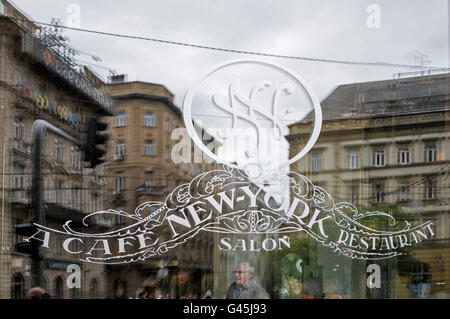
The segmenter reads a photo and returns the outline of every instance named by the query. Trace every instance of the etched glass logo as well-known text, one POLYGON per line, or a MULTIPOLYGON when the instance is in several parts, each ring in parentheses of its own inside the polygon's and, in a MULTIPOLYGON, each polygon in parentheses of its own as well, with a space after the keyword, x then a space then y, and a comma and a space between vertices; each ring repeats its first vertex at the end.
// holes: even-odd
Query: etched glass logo
POLYGON ((237 60, 218 65, 205 74, 195 86, 187 92, 183 106, 183 112, 185 125, 195 144, 206 154, 217 162, 235 168, 243 169, 249 176, 254 178, 278 172, 303 157, 313 146, 319 136, 322 122, 322 115, 319 100, 307 82, 297 74, 277 64, 252 60, 237 60), (289 133, 288 125, 301 121, 306 118, 311 118, 314 122, 309 140, 297 154, 289 158, 289 145, 284 136, 289 133), (222 145, 219 154, 215 154, 202 142, 200 130, 195 127, 200 127, 219 139, 222 145))

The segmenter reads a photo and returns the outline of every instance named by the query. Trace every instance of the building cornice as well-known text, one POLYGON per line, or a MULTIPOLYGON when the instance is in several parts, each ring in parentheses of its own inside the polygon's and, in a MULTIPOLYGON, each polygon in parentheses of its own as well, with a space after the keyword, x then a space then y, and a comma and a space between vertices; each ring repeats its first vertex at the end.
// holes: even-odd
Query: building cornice
POLYGON ((126 93, 124 94, 114 95, 110 96, 115 100, 134 99, 144 99, 161 102, 165 104, 171 109, 175 112, 176 115, 180 117, 180 119, 182 118, 182 114, 181 110, 166 97, 155 95, 144 93, 126 93))

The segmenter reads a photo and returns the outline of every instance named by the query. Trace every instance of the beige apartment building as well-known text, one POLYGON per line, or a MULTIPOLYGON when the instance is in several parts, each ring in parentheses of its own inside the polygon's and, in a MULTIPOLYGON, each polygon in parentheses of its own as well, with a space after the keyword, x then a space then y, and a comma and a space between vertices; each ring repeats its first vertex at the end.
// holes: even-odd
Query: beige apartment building
MULTIPOLYGON (((382 288, 372 297, 393 298, 405 298, 449 294, 450 268, 450 213, 448 172, 450 160, 450 74, 441 74, 352 84, 338 86, 321 104, 324 118, 319 139, 307 156, 291 166, 291 170, 299 172, 310 178, 314 184, 323 187, 331 194, 336 202, 354 203, 360 211, 375 210, 385 211, 397 218, 405 214, 416 223, 431 220, 435 224, 436 236, 420 245, 406 256, 379 263, 387 275, 382 288)), ((331 256, 317 247, 311 262, 323 268, 324 281, 329 280, 337 289, 352 297, 371 297, 365 285, 365 263, 331 256)), ((296 154, 309 137, 313 123, 307 121, 290 126, 289 142, 291 156, 296 154)))
POLYGON ((123 208, 130 213, 141 203, 148 200, 164 200, 165 196, 178 185, 189 181, 196 175, 209 169, 210 165, 203 163, 184 163, 174 164, 171 157, 172 147, 179 142, 178 137, 171 138, 173 131, 184 126, 181 113, 178 107, 173 104, 173 95, 163 85, 143 82, 123 82, 124 76, 117 76, 115 80, 108 84, 106 88, 112 97, 117 101, 116 116, 108 119, 109 148, 107 155, 108 163, 106 171, 108 187, 115 203, 124 202, 123 208))
MULTIPOLYGON (((190 182, 194 177, 215 167, 212 163, 195 161, 194 155, 195 149, 188 134, 184 130, 184 125, 180 109, 173 102, 174 95, 163 85, 137 81, 127 82, 124 75, 115 75, 105 88, 116 102, 116 116, 104 119, 108 122, 108 133, 110 137, 105 170, 107 197, 105 207, 132 214, 140 204, 151 201, 164 202, 167 196, 179 185, 190 182), (172 151, 175 145, 183 141, 190 143, 190 159, 178 163, 172 157, 172 151)), ((169 270, 166 293, 168 298, 177 298, 183 295, 200 295, 212 281, 212 237, 208 234, 192 239, 187 243, 159 258, 153 258, 126 266, 112 265, 107 267, 112 287, 111 298, 123 298, 134 297, 144 288, 154 288, 158 271, 163 263, 169 270), (185 277, 200 283, 195 287, 181 289, 179 283, 184 281, 185 277)), ((126 226, 127 221, 119 217, 113 223, 126 226)))
MULTIPOLYGON (((62 56, 46 45, 36 36, 37 26, 30 22, 26 15, 7 1, 1 1, 2 11, 0 18, 0 139, 1 143, 0 154, 2 183, 1 202, 1 249, 0 298, 25 298, 30 285, 30 256, 18 253, 14 245, 24 239, 16 235, 14 225, 31 221, 31 195, 32 125, 38 119, 44 120, 80 141, 84 138, 88 117, 112 116, 114 108, 112 100, 83 73, 68 65, 62 56)), ((83 228, 82 219, 86 214, 102 209, 105 183, 101 177, 103 171, 84 168, 81 149, 58 135, 48 132, 45 141, 42 172, 45 213, 45 226, 60 230, 66 221, 71 220, 75 228, 83 228)), ((48 249, 43 250, 43 287, 52 298, 98 298, 105 294, 107 288, 103 266, 81 262, 65 251, 62 246, 62 238, 55 233, 51 238, 48 249), (81 287, 69 289, 66 283, 69 274, 68 265, 79 265, 81 276, 81 287)), ((101 222, 89 220, 94 232, 104 229, 101 222)))

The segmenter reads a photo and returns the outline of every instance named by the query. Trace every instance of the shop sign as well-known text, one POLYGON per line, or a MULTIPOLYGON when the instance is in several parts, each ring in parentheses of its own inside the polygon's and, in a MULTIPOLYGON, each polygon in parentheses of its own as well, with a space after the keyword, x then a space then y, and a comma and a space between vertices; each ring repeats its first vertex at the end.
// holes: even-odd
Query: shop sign
POLYGON ((404 249, 414 246, 434 237, 433 223, 429 221, 414 227, 406 221, 399 225, 395 218, 383 212, 370 212, 360 213, 354 204, 335 202, 331 195, 322 188, 314 185, 304 176, 290 172, 289 177, 293 197, 287 212, 283 212, 280 205, 274 205, 271 199, 272 195, 260 189, 252 189, 252 182, 245 176, 233 168, 206 172, 196 177, 192 182, 179 186, 169 195, 164 203, 148 202, 139 206, 133 214, 112 210, 97 212, 85 216, 84 225, 91 218, 97 215, 119 215, 134 223, 118 230, 95 234, 78 232, 72 229, 70 220, 63 225, 63 232, 39 225, 39 232, 31 238, 42 241, 42 246, 48 248, 54 233, 65 236, 63 247, 68 252, 87 262, 112 264, 133 262, 165 254, 171 249, 184 244, 201 232, 213 232, 223 234, 217 246, 221 250, 254 252, 275 250, 290 246, 289 238, 282 236, 294 233, 305 233, 334 252, 352 258, 370 260, 384 259, 400 255, 404 249), (391 225, 396 225, 391 231, 381 230, 365 225, 364 220, 375 217, 388 220, 391 225), (85 249, 73 252, 69 247, 73 241, 79 242, 85 249), (254 240, 255 235, 273 235, 261 241, 254 240), (235 235, 250 236, 247 240, 243 239, 233 242, 235 235))
POLYGON ((68 123, 72 127, 78 129, 80 128, 81 116, 78 114, 74 113, 66 106, 62 104, 55 100, 51 100, 48 96, 38 91, 33 90, 28 87, 19 87, 19 95, 26 98, 29 98, 34 101, 35 105, 41 110, 58 117, 59 119, 68 123))
POLYGON ((30 35, 24 34, 22 37, 22 52, 29 54, 35 59, 44 65, 50 70, 69 82, 73 86, 97 102, 108 114, 113 115, 114 113, 114 102, 105 92, 98 88, 96 86, 89 78, 72 68, 65 62, 55 54, 49 50, 36 38, 30 35))
POLYGON ((62 271, 66 271, 69 266, 74 264, 79 265, 78 263, 61 261, 59 260, 49 259, 45 259, 45 265, 47 269, 58 270, 62 271))
MULTIPOLYGON (((319 102, 309 85, 299 76, 281 66, 259 61, 241 60, 223 64, 208 72, 201 82, 187 93, 184 104, 184 120, 189 133, 199 148, 224 167, 200 174, 191 181, 175 188, 163 202, 146 202, 137 207, 133 213, 118 211, 113 209, 91 213, 84 218, 83 224, 88 226, 89 222, 100 215, 122 216, 128 222, 126 227, 101 233, 81 232, 71 227, 71 221, 67 221, 60 230, 38 225, 39 231, 28 240, 39 240, 44 248, 49 248, 55 233, 63 237, 63 249, 86 263, 115 264, 136 262, 163 255, 176 247, 181 247, 201 232, 221 234, 216 244, 218 249, 226 251, 244 251, 248 253, 257 253, 290 247, 289 235, 301 233, 306 235, 337 254, 360 260, 378 260, 399 256, 407 250, 435 236, 434 224, 430 220, 415 226, 406 220, 398 220, 388 212, 359 210, 354 204, 338 201, 325 189, 312 183, 307 177, 296 172, 289 171, 290 167, 311 149, 318 137, 322 120, 319 102), (216 132, 225 142, 239 142, 246 137, 244 132, 252 132, 253 142, 233 146, 226 153, 214 154, 206 148, 193 127, 193 113, 193 105, 198 105, 195 95, 202 86, 202 92, 210 92, 206 99, 222 110, 212 115, 229 114, 228 118, 218 120, 212 125, 220 125, 216 132), (315 115, 310 138, 298 152, 288 159, 267 161, 267 155, 272 155, 275 146, 270 146, 263 153, 259 150, 271 143, 281 143, 288 124, 304 119, 309 114, 315 115), (252 81, 268 70, 274 74, 250 86, 236 76, 240 67, 251 66, 241 76, 251 74, 252 81), (72 242, 79 242, 83 248, 76 251, 70 249, 72 242), (213 91, 205 90, 205 84, 211 80, 213 91), (286 187, 281 191, 274 191, 273 185, 286 187), (227 125, 239 131, 234 137, 227 125), (287 106, 280 101, 287 97, 287 106), (297 94, 303 96, 298 99, 293 98, 297 94), (235 68, 232 72, 228 72, 228 67, 235 68), (219 86, 225 80, 228 85, 219 86), (231 154, 239 157, 230 159, 231 154), (267 101, 267 107, 260 106, 267 101)), ((203 113, 212 108, 204 108, 203 113)))

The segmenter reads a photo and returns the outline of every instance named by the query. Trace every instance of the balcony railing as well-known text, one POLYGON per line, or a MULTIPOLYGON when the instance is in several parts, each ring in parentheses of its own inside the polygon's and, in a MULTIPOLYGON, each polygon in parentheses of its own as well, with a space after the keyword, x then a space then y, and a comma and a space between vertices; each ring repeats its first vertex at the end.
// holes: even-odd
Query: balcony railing
POLYGON ((13 149, 19 151, 28 155, 31 155, 31 145, 27 143, 26 144, 23 140, 17 139, 13 139, 12 144, 13 149))
POLYGON ((91 177, 91 181, 95 183, 100 185, 104 185, 104 178, 98 175, 94 175, 91 177))
POLYGON ((146 186, 145 184, 140 186, 137 189, 138 195, 163 195, 167 193, 168 189, 168 187, 166 186, 146 186))
POLYGON ((116 162, 123 161, 125 157, 125 155, 124 154, 115 154, 113 157, 113 161, 118 161, 116 162))
POLYGON ((26 204, 30 204, 31 202, 31 195, 29 191, 27 190, 19 189, 15 189, 17 190, 12 190, 10 196, 10 202, 15 203, 26 204))

